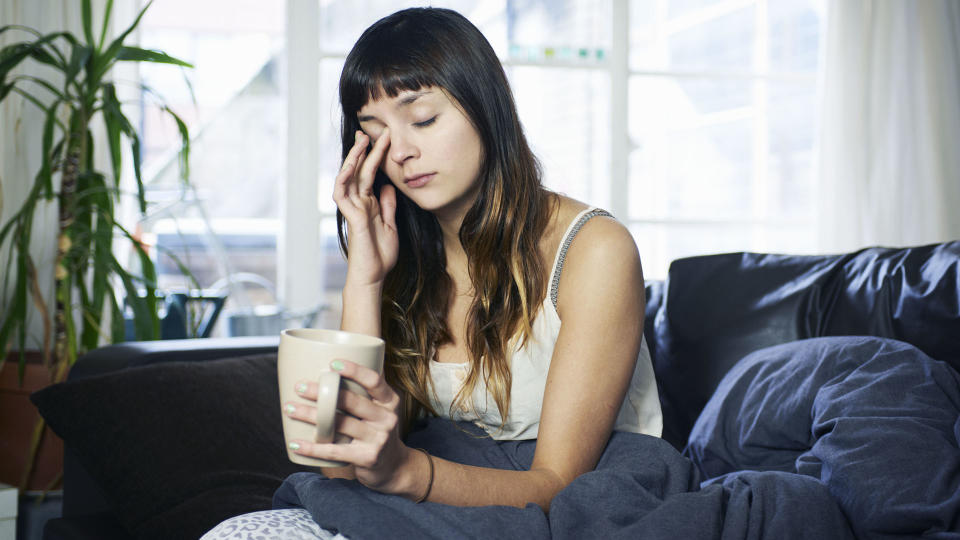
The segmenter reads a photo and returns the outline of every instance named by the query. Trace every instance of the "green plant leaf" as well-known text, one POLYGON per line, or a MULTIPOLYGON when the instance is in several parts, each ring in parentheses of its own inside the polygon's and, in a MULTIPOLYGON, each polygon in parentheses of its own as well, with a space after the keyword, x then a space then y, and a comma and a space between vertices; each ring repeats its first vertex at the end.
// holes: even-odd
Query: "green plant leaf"
MULTIPOLYGON (((17 245, 16 269, 17 277, 14 293, 14 300, 13 305, 8 311, 12 317, 17 320, 17 342, 20 353, 18 360, 18 377, 22 383, 25 366, 25 358, 27 322, 27 294, 29 286, 27 280, 29 275, 27 258, 30 242, 30 231, 28 227, 22 227, 14 241, 17 245)), ((31 206, 23 216, 24 224, 31 224, 33 219, 33 210, 31 206)))
MULTIPOLYGON (((23 81, 31 82, 42 87, 53 94, 57 98, 61 100, 67 100, 66 96, 57 88, 46 80, 31 76, 21 75, 13 79, 12 83, 23 81)), ((0 101, 2 101, 2 95, 0 95, 0 101)))
MULTIPOLYGON (((134 173, 137 185, 137 194, 139 206, 141 213, 146 213, 146 207, 145 192, 142 179, 141 164, 140 140, 136 131, 125 115, 121 111, 119 103, 114 92, 110 96, 104 95, 104 111, 105 119, 109 114, 111 125, 119 128, 122 133, 130 140, 134 169, 134 173)), ((119 150, 119 136, 112 141, 117 142, 117 147, 119 150)))
POLYGON ((82 0, 82 24, 85 37, 88 45, 92 48, 96 46, 93 38, 92 15, 91 3, 90 0, 82 0))
POLYGON ((0 26, 0 35, 7 31, 16 29, 28 32, 40 37, 42 34, 38 31, 32 28, 23 25, 10 24, 6 25, 0 26))
POLYGON ((159 338, 159 318, 156 307, 155 289, 147 288, 145 296, 141 296, 136 286, 133 276, 126 271, 114 257, 112 257, 112 267, 115 274, 120 278, 126 293, 126 302, 132 309, 134 313, 134 324, 135 336, 137 340, 146 340, 159 338))
POLYGON ((41 168, 35 180, 43 186, 44 195, 48 200, 53 198, 54 193, 53 188, 51 168, 51 163, 54 157, 51 153, 53 145, 53 133, 56 120, 56 113, 61 100, 57 99, 50 107, 47 111, 47 116, 44 125, 42 140, 42 158, 41 168))
MULTIPOLYGON (((71 47, 79 44, 78 40, 73 35, 68 32, 58 32, 51 34, 51 37, 64 39, 71 47)), ((53 41, 51 41, 49 46, 51 51, 57 56, 62 67, 61 70, 65 71, 68 62, 66 57, 57 46, 53 45, 53 41)))
POLYGON ((116 60, 121 61, 134 61, 160 63, 177 65, 190 68, 194 66, 189 63, 170 56, 164 52, 127 46, 122 46, 117 53, 116 60))
MULTIPOLYGON (((8 311, 4 315, 3 323, 0 327, 0 361, 6 358, 8 340, 17 320, 15 316, 16 308, 16 295, 7 306, 8 311)), ((17 245, 15 240, 8 247, 3 281, 0 298, 6 298, 11 276, 17 276, 14 289, 16 291, 20 285, 21 275, 11 271, 12 266, 16 259, 14 252, 17 245)), ((0 249, 4 246, 8 234, 12 231, 18 230, 25 208, 21 207, 11 219, 0 230, 0 249)), ((29 207, 29 199, 24 205, 29 207)))
POLYGON ((42 46, 31 51, 30 57, 37 61, 54 67, 61 70, 63 70, 64 64, 62 63, 45 49, 42 46))
MULTIPOLYGON (((15 87, 12 90, 28 101, 43 111, 47 110, 48 106, 33 96, 29 93, 15 87)), ((64 126, 60 123, 61 127, 64 126)))
POLYGON ((98 58, 95 64, 93 72, 93 80, 99 80, 107 72, 112 64, 121 48, 126 37, 136 28, 145 12, 149 8, 154 0, 150 0, 141 10, 134 21, 123 33, 111 42, 110 46, 98 58))
MULTIPOLYGON (((95 321, 99 321, 103 312, 105 297, 111 290, 109 283, 110 262, 112 255, 113 228, 112 219, 114 212, 112 201, 104 176, 98 173, 90 173, 89 183, 96 192, 91 195, 94 201, 94 208, 96 228, 92 236, 92 298, 89 307, 95 321)), ((84 327, 84 334, 81 339, 88 351, 96 347, 101 329, 91 324, 84 327)))
MULTIPOLYGON (((8 221, 0 230, 0 247, 3 246, 7 236, 19 222, 26 208, 28 208, 31 204, 35 204, 35 201, 31 201, 28 194, 28 198, 20 208, 8 221)), ((9 265, 13 258, 8 258, 8 265, 9 265)), ((10 273, 6 273, 6 277, 9 277, 10 273)))
MULTIPOLYGON (((28 57, 32 57, 40 61, 45 62, 50 54, 45 51, 44 47, 55 39, 66 34, 62 32, 55 32, 41 37, 33 42, 20 42, 9 45, 0 50, 0 82, 5 81, 7 74, 21 62, 28 57)), ((59 51, 54 47, 51 49, 59 55, 59 51)))
POLYGON ((27 42, 21 42, 12 44, 0 50, 0 81, 5 81, 7 73, 15 67, 22 61, 29 56, 36 47, 35 43, 27 42))
POLYGON ((77 75, 87 62, 93 51, 90 47, 78 44, 73 46, 70 61, 65 76, 65 81, 64 88, 66 88, 75 80, 77 75))
POLYGON ((114 183, 119 186, 122 167, 122 156, 121 139, 122 123, 125 119, 120 109, 120 105, 113 83, 104 83, 102 92, 103 110, 102 114, 110 153, 114 183))
POLYGON ((189 131, 184 121, 172 110, 167 106, 163 106, 163 110, 169 114, 174 120, 178 128, 181 140, 181 148, 179 152, 179 161, 180 175, 181 179, 184 184, 188 183, 190 175, 189 161, 190 147, 190 140, 189 131))
POLYGON ((147 204, 145 198, 145 190, 142 178, 141 169, 141 154, 139 137, 134 132, 132 136, 129 132, 127 135, 131 139, 132 155, 135 177, 137 185, 137 195, 140 211, 142 213, 146 213, 147 204))
POLYGON ((81 326, 79 334, 79 341, 73 339, 77 344, 77 354, 79 355, 89 350, 88 343, 93 341, 95 349, 98 335, 99 327, 92 314, 92 299, 89 291, 85 285, 85 281, 86 266, 81 259, 73 260, 73 279, 74 285, 73 289, 79 299, 79 305, 76 306, 80 314, 80 320, 81 326))
POLYGON ((107 0, 101 31, 100 38, 97 47, 98 50, 102 49, 105 41, 107 32, 109 27, 109 21, 111 17, 112 8, 113 4, 113 0, 107 0))
POLYGON ((8 84, 0 84, 0 101, 2 101, 6 96, 14 87, 15 83, 12 82, 8 84))
POLYGON ((125 316, 119 305, 112 286, 108 291, 108 293, 111 309, 111 342, 116 343, 126 340, 125 316))
MULTIPOLYGON (((124 227, 114 221, 114 225, 132 244, 139 258, 143 274, 142 278, 146 291, 146 296, 141 298, 137 295, 137 301, 145 302, 144 311, 152 314, 152 319, 148 320, 151 326, 150 330, 149 339, 158 339, 160 335, 160 323, 157 308, 156 290, 157 282, 155 265, 138 240, 124 227)), ((131 305, 135 312, 134 316, 135 320, 140 318, 137 314, 137 308, 131 305)), ((112 254, 115 266, 122 266, 112 254)))
MULTIPOLYGON (((19 296, 15 294, 12 302, 7 307, 6 315, 0 330, 0 349, 1 361, 6 359, 9 341, 13 332, 17 328, 17 324, 23 324, 18 316, 19 311, 19 306, 17 303, 19 296)), ((24 276, 18 273, 14 287, 15 292, 26 287, 22 282, 24 276)), ((23 343, 19 343, 19 348, 23 349, 23 343)), ((12 262, 13 258, 9 260, 12 262)))

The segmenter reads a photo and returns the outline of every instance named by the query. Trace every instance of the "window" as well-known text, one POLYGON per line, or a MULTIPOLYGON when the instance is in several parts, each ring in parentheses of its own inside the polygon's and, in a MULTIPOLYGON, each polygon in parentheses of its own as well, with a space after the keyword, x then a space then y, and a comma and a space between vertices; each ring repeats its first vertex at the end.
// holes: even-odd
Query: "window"
POLYGON ((822 7, 810 0, 742 1, 691 0, 632 0, 630 4, 629 157, 629 219, 649 276, 664 276, 670 260, 687 255, 740 250, 795 252, 811 252, 815 249, 812 164, 815 109, 815 80, 822 23, 822 7))
MULTIPOLYGON (((226 317, 233 311, 276 302, 277 258, 281 186, 286 175, 286 75, 284 69, 285 2, 281 0, 209 0, 201 2, 167 0, 153 3, 139 26, 141 47, 161 50, 193 64, 195 69, 181 70, 165 65, 142 64, 139 79, 163 98, 188 126, 191 134, 191 190, 182 190, 177 163, 179 140, 176 124, 157 108, 154 92, 142 92, 140 119, 144 178, 152 204, 149 216, 140 226, 158 264, 160 286, 165 289, 208 288, 229 292, 226 317), (173 256, 187 265, 197 281, 195 285, 184 278, 173 256)), ((226 325, 218 324, 214 335, 225 335, 226 325)))
MULTIPOLYGON (((824 10, 821 0, 446 0, 432 4, 461 11, 482 30, 504 63, 528 138, 544 167, 547 187, 612 211, 634 233, 648 278, 663 278, 672 259, 690 255, 739 250, 805 252, 814 250, 812 173, 816 75, 824 10)), ((185 77, 167 66, 143 68, 141 76, 183 115, 194 135, 192 178, 197 192, 185 195, 176 185, 175 126, 150 107, 151 95, 143 95, 144 164, 157 210, 144 226, 160 248, 161 277, 168 286, 184 285, 168 251, 187 262, 204 288, 223 282, 226 275, 253 274, 274 286, 244 291, 233 299, 247 305, 280 302, 299 310, 328 304, 318 325, 337 326, 345 266, 337 246, 332 184, 339 165, 339 111, 336 88, 344 57, 364 28, 381 17, 416 3, 385 0, 253 1, 220 0, 200 3, 168 0, 153 5, 141 25, 141 45, 165 50, 198 66, 185 77)))

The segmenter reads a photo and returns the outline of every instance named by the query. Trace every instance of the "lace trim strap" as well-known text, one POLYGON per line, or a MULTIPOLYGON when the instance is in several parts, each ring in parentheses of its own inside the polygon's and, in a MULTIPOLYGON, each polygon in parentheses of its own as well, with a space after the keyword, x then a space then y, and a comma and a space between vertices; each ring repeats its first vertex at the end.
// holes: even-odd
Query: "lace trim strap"
POLYGON ((551 278, 551 282, 549 292, 550 299, 554 307, 557 307, 559 280, 567 252, 574 238, 585 223, 594 217, 599 216, 613 217, 610 213, 602 209, 596 208, 590 208, 580 213, 578 217, 571 225, 566 232, 557 253, 551 278))

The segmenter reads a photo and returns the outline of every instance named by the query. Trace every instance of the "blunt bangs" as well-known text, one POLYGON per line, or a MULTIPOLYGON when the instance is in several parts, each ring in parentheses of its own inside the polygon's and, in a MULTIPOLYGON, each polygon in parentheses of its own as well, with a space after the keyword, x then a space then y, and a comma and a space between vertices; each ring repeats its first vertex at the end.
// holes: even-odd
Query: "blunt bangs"
POLYGON ((428 73, 416 66, 398 66, 394 63, 388 61, 375 63, 376 59, 368 59, 349 72, 345 71, 340 84, 341 103, 344 111, 349 114, 356 114, 368 101, 380 99, 384 95, 393 98, 405 91, 415 91, 425 87, 441 86, 437 81, 434 73, 428 73))

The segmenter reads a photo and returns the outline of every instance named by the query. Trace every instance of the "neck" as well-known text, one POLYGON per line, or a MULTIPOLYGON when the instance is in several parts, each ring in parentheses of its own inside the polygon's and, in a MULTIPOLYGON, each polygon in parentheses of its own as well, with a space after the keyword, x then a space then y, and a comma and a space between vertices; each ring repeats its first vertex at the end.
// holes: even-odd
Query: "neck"
POLYGON ((459 238, 459 233, 463 220, 463 214, 455 219, 445 219, 440 215, 436 215, 441 228, 444 246, 446 269, 447 273, 453 281, 457 294, 470 289, 470 283, 467 254, 459 238))
POLYGON ((446 257, 446 261, 448 272, 466 268, 467 260, 466 252, 459 238, 460 222, 455 226, 446 224, 442 221, 440 223, 443 236, 444 250, 446 257))
POLYGON ((450 260, 450 255, 454 255, 456 260, 461 257, 465 258, 465 252, 459 238, 459 233, 469 207, 468 205, 460 205, 459 207, 449 208, 433 212, 438 221, 442 234, 444 248, 448 255, 448 263, 450 260))

